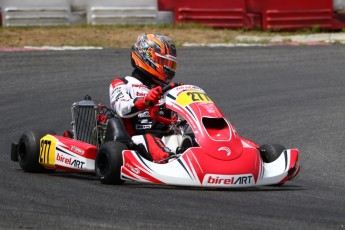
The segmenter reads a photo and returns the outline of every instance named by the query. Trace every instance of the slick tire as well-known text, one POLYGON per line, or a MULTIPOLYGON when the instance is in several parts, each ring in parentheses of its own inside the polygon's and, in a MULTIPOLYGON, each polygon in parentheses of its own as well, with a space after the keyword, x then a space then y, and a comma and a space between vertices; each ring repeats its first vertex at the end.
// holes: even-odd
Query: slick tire
POLYGON ((95 168, 96 174, 100 181, 104 184, 112 184, 119 185, 124 183, 120 176, 121 172, 121 167, 123 163, 122 151, 128 149, 126 145, 120 142, 109 141, 103 144, 98 150, 95 162, 95 168))
POLYGON ((262 160, 266 163, 270 163, 276 160, 282 153, 282 152, 287 149, 282 145, 278 144, 265 144, 260 146, 259 151, 261 155, 262 160))
POLYGON ((36 130, 32 130, 28 131, 25 131, 21 136, 18 143, 17 148, 17 155, 19 164, 22 169, 27 172, 38 173, 52 171, 46 169, 39 163, 40 147, 40 139, 47 134, 54 134, 56 133, 52 131, 36 130))

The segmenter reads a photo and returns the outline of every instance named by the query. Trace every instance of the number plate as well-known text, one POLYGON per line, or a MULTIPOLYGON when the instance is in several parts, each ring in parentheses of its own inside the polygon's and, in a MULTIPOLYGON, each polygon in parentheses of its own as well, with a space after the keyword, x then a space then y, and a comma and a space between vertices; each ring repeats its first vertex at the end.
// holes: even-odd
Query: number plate
POLYGON ((56 143, 56 139, 53 137, 49 135, 47 135, 40 139, 40 152, 39 163, 45 165, 54 166, 55 164, 55 155, 56 143))

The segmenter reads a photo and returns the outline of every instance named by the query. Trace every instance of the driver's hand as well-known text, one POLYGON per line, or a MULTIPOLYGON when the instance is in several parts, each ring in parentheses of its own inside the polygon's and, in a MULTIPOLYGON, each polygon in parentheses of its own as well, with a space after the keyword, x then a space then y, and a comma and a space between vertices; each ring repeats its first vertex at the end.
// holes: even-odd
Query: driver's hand
POLYGON ((162 95, 162 88, 161 86, 157 86, 149 91, 147 95, 144 97, 139 99, 135 99, 134 101, 134 105, 137 109, 141 111, 145 109, 150 105, 154 105, 157 104, 162 95))
POLYGON ((153 105, 157 104, 160 99, 162 95, 162 87, 160 86, 158 86, 150 90, 148 94, 146 95, 145 100, 145 104, 148 105, 153 105))

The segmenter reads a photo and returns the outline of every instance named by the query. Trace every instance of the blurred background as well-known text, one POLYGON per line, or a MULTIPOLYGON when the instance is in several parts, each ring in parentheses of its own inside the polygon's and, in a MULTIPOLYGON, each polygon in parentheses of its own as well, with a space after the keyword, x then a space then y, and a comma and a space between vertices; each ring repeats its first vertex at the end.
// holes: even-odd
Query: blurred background
POLYGON ((176 25, 188 23, 196 23, 218 28, 240 28, 270 30, 296 30, 306 28, 319 28, 325 30, 341 30, 345 28, 345 0, 288 0, 216 0, 212 1, 204 0, 90 0, 0 0, 0 6, 1 10, 0 25, 5 27, 10 26, 46 26, 69 25, 111 25, 172 24, 176 25))

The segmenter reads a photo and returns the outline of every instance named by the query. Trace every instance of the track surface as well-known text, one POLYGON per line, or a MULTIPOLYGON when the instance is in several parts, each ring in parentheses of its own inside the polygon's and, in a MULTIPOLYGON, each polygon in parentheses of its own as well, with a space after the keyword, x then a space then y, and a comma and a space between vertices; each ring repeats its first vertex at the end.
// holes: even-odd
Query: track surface
POLYGON ((127 182, 122 186, 108 186, 100 184, 96 178, 90 175, 56 173, 50 174, 34 174, 24 173, 16 162, 10 162, 10 143, 16 141, 24 130, 35 128, 50 128, 59 132, 70 128, 70 107, 72 102, 81 100, 86 93, 108 105, 108 85, 114 77, 121 77, 130 73, 129 56, 128 50, 76 51, 0 52, 0 110, 1 118, 0 181, 0 228, 29 229, 224 229, 344 229, 345 221, 345 135, 345 46, 328 46, 324 47, 276 47, 242 48, 185 48, 179 50, 179 64, 176 80, 194 84, 204 88, 237 128, 240 134, 259 143, 281 143, 288 147, 300 149, 301 174, 297 179, 281 187, 266 187, 232 190, 202 189, 145 185, 127 182))

